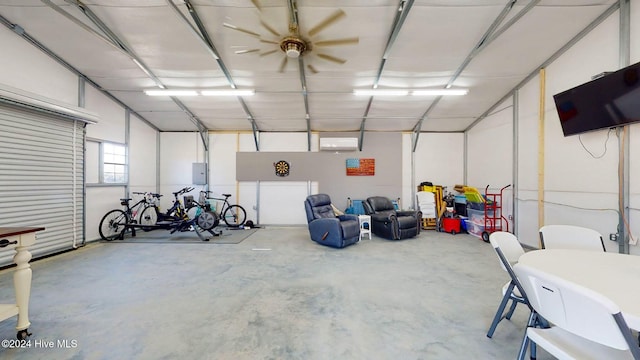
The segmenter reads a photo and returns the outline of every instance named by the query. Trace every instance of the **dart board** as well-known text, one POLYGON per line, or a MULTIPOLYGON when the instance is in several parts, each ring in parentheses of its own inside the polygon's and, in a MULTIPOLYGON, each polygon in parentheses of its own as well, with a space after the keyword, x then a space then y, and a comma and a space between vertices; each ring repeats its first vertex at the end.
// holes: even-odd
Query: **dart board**
POLYGON ((273 164, 275 168, 275 173, 277 176, 284 177, 288 176, 290 171, 290 165, 287 161, 281 160, 273 164))

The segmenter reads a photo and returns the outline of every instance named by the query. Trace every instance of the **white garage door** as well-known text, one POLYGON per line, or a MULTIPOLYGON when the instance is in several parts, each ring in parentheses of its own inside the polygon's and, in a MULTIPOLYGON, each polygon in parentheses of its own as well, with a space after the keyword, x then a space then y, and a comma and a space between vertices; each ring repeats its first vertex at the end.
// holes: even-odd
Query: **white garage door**
MULTIPOLYGON (((85 122, 35 108, 29 109, 23 106, 14 106, 0 100, 0 226, 41 226, 47 229, 37 233, 37 242, 30 250, 35 258, 71 248, 83 242, 84 227, 83 223, 84 213, 84 130, 85 122)), ((0 266, 11 264, 14 251, 4 251, 0 251, 0 266)))

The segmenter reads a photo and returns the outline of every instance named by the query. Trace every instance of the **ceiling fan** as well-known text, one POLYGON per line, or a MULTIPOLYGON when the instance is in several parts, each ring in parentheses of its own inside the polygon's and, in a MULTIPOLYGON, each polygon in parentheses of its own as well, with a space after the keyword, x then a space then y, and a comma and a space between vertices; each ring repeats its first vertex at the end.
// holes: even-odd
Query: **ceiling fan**
MULTIPOLYGON (((340 8, 310 29, 303 36, 300 32, 297 16, 297 9, 295 4, 295 0, 288 0, 289 13, 288 34, 282 34, 261 18, 260 25, 276 38, 275 40, 263 37, 260 33, 246 29, 241 28, 228 23, 223 23, 223 26, 252 36, 257 38, 263 43, 276 45, 276 48, 263 51, 258 48, 234 51, 236 54, 257 53, 261 56, 265 56, 280 52, 284 55, 278 71, 283 73, 290 58, 295 59, 312 54, 322 59, 339 64, 344 64, 347 60, 322 52, 321 49, 325 47, 356 44, 360 41, 358 37, 354 37, 326 40, 313 41, 314 37, 323 30, 337 21, 347 15, 340 8)), ((259 0, 251 0, 260 13, 262 10, 259 0)), ((312 65, 307 63, 307 67, 313 74, 319 71, 312 65)))

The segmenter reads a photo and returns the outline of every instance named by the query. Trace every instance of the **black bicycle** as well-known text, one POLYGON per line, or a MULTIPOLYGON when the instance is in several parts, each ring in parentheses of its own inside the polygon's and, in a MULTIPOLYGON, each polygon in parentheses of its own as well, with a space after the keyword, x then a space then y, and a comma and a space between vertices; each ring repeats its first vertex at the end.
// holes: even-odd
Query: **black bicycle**
MULTIPOLYGON (((161 195, 153 193, 132 192, 136 195, 144 195, 141 199, 133 205, 129 203, 134 199, 128 198, 121 198, 120 203, 125 209, 113 209, 106 213, 101 220, 99 226, 99 233, 102 239, 109 241, 117 239, 123 239, 126 230, 130 228, 134 237, 136 228, 127 226, 132 224, 151 225, 142 215, 146 210, 151 208, 156 209, 154 198, 158 200, 161 195)), ((142 227, 143 231, 146 228, 142 227)))
POLYGON ((223 202, 222 206, 218 212, 223 220, 227 226, 232 227, 237 227, 241 226, 245 223, 246 219, 246 213, 245 209, 241 206, 236 204, 230 204, 227 198, 231 197, 231 194, 221 194, 225 199, 221 198, 209 197, 208 195, 214 193, 211 191, 201 191, 201 194, 204 194, 206 200, 215 200, 223 202))
MULTIPOLYGON (((162 222, 167 222, 179 220, 184 220, 189 219, 184 205, 178 196, 191 192, 195 188, 191 187, 185 187, 178 191, 172 193, 174 196, 174 200, 172 206, 165 212, 161 212, 158 206, 143 208, 140 218, 141 223, 148 225, 155 225, 162 222)), ((149 230, 154 228, 150 226, 142 229, 144 230, 149 230)))

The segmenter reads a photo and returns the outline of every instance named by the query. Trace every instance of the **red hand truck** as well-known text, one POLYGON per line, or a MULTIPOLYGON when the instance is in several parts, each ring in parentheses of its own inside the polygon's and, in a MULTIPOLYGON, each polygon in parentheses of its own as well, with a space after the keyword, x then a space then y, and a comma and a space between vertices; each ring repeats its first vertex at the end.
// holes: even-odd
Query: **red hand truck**
POLYGON ((504 190, 511 186, 510 184, 500 189, 500 193, 489 193, 489 185, 486 186, 485 191, 484 218, 484 230, 482 233, 482 240, 489 243, 489 236, 492 232, 499 231, 503 231, 503 221, 505 225, 504 229, 508 232, 509 231, 508 220, 503 216, 502 209, 502 199, 504 190))

